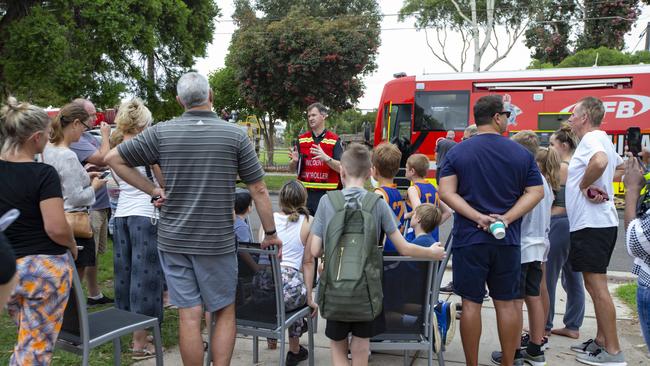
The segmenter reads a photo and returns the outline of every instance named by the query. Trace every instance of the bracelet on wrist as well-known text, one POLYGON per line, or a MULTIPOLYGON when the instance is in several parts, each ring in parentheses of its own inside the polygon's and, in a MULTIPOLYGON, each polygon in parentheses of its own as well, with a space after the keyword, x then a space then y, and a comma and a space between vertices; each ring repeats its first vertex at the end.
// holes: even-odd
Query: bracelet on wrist
POLYGON ((277 233, 276 229, 274 229, 270 231, 265 231, 265 235, 268 236, 275 235, 277 233))

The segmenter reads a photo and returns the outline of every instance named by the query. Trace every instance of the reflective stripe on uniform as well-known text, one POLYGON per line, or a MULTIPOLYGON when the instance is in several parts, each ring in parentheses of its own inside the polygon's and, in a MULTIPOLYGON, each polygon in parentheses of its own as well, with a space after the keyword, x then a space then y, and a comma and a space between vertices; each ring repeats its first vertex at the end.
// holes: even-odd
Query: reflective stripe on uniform
POLYGON ((305 188, 314 189, 333 190, 338 188, 338 183, 322 183, 310 182, 300 181, 303 185, 305 188))

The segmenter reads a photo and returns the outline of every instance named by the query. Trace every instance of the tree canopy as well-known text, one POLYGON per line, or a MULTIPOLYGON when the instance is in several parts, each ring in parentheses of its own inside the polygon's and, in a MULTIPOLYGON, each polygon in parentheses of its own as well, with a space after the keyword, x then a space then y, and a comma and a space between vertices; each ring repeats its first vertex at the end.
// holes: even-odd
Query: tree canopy
POLYGON ((549 63, 557 65, 570 55, 578 51, 603 47, 621 51, 624 47, 624 35, 629 32, 640 13, 640 0, 592 1, 568 0, 540 0, 540 11, 535 14, 533 24, 526 33, 526 46, 533 50, 531 57, 542 63, 549 63))
POLYGON ((607 66, 620 65, 650 64, 650 51, 638 51, 633 53, 623 52, 618 50, 601 47, 596 49, 581 50, 566 58, 556 65, 550 63, 542 63, 538 60, 534 59, 529 68, 530 69, 559 67, 557 68, 574 67, 607 66))
POLYGON ((176 112, 174 88, 177 77, 193 66, 196 57, 204 56, 214 30, 213 20, 220 12, 213 0, 120 0, 68 0, 30 1, 0 1, 0 93, 4 96, 11 94, 41 105, 59 105, 79 96, 89 97, 100 107, 114 106, 125 92, 143 96, 156 117, 164 118, 176 112))
POLYGON ((262 128, 269 155, 273 150, 274 120, 279 119, 289 120, 295 116, 299 116, 309 104, 318 101, 337 111, 351 108, 363 94, 364 87, 361 78, 375 70, 377 66, 375 60, 379 43, 379 9, 375 0, 324 0, 318 1, 258 0, 254 2, 247 0, 237 0, 234 17, 240 27, 233 36, 226 65, 233 68, 240 95, 251 108, 266 116, 262 128))
POLYGON ((424 31, 427 38, 427 43, 434 56, 451 67, 455 71, 463 71, 469 50, 473 48, 473 71, 488 70, 497 63, 505 58, 526 29, 531 17, 537 10, 538 2, 529 0, 405 0, 400 13, 400 20, 404 20, 408 17, 414 17, 416 28, 424 31), (460 34, 462 42, 452 45, 447 43, 448 31, 460 34), (486 66, 483 57, 488 49, 494 52, 495 56, 486 66), (450 56, 450 52, 459 52, 459 63, 450 56), (430 37, 428 31, 432 27, 434 35, 430 37))

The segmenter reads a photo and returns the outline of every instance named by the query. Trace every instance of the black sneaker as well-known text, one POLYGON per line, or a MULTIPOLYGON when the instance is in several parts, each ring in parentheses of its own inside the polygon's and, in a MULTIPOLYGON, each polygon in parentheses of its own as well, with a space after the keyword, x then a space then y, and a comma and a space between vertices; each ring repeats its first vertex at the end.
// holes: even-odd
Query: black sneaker
POLYGON ((440 288, 440 292, 443 293, 453 293, 453 281, 450 281, 448 284, 440 288))
MULTIPOLYGON (((523 349, 527 348, 528 344, 530 340, 530 336, 529 333, 522 333, 521 339, 521 343, 520 348, 523 349)), ((548 344, 549 340, 547 336, 543 336, 543 341, 540 347, 541 351, 545 351, 549 348, 548 344)))
POLYGON ((102 295, 102 297, 98 299, 87 298, 87 305, 90 306, 94 306, 101 305, 110 304, 114 303, 114 300, 104 295, 102 295))
MULTIPOLYGON (((502 356, 502 352, 498 351, 494 351, 491 355, 491 362, 497 365, 501 365, 502 356)), ((513 364, 515 366, 523 366, 524 364, 524 359, 522 355, 519 351, 516 351, 515 356, 515 358, 513 364)))
POLYGON ((286 361, 286 366, 294 366, 298 364, 300 362, 308 359, 309 354, 307 349, 302 346, 300 346, 299 352, 296 354, 290 351, 287 352, 286 361))

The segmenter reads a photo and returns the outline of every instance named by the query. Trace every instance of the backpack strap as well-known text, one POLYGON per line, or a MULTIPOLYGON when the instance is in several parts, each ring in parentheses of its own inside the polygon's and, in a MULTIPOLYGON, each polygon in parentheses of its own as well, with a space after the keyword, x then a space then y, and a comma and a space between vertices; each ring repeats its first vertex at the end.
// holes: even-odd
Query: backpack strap
POLYGON ((361 202, 361 204, 362 210, 367 212, 371 214, 374 207, 377 203, 381 197, 377 194, 373 192, 367 192, 361 202))
POLYGON ((341 191, 339 190, 331 190, 327 192, 328 196, 335 212, 341 211, 344 209, 345 203, 345 199, 341 191))

